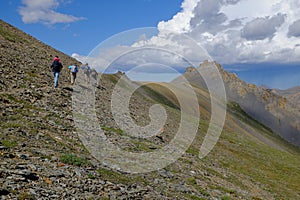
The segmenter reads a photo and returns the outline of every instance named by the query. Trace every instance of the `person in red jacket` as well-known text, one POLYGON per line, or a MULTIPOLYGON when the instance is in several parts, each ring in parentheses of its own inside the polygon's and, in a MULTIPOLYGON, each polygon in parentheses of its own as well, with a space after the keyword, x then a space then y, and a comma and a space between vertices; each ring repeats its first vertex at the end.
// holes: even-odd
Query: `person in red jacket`
POLYGON ((53 61, 51 65, 52 70, 54 77, 54 87, 57 88, 58 86, 58 81, 61 70, 63 67, 62 62, 61 64, 60 60, 58 56, 55 56, 53 61))

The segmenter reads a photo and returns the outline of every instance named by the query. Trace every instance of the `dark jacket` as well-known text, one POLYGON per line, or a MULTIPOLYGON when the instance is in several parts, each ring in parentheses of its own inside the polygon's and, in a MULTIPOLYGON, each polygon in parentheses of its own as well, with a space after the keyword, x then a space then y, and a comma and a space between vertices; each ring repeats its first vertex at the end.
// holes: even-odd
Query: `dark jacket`
POLYGON ((62 63, 57 59, 54 59, 54 60, 51 65, 52 71, 53 72, 60 72, 63 67, 62 63))

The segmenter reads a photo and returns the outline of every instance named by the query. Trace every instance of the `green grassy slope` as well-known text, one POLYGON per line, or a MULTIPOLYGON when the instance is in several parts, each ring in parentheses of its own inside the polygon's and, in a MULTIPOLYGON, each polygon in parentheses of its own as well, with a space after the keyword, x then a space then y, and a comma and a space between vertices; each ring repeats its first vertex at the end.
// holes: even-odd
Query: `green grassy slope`
MULTIPOLYGON (((204 169, 212 170, 216 175, 229 182, 242 188, 246 188, 253 191, 260 189, 264 190, 272 194, 275 199, 295 199, 299 198, 300 178, 300 157, 299 149, 291 145, 274 133, 267 127, 249 116, 241 109, 237 103, 229 102, 227 109, 227 116, 225 126, 220 139, 212 152, 203 160, 191 161, 193 168, 203 170, 202 162, 207 163, 212 163, 211 169, 205 165, 204 169), (249 182, 254 185, 249 186, 249 182)), ((198 137, 187 152, 194 156, 198 155, 203 135, 207 128, 209 116, 209 110, 210 106, 208 92, 199 88, 194 88, 197 91, 201 115, 201 120, 199 133, 198 137)), ((151 92, 146 95, 150 97, 153 96, 154 99, 161 98, 158 102, 172 101, 169 104, 178 106, 177 102, 173 100, 174 96, 167 92, 165 87, 162 87, 157 84, 150 84, 151 92), (153 95, 155 90, 156 94, 153 95)), ((193 182, 197 185, 197 176, 193 176, 193 182)), ((261 198, 270 198, 266 196, 261 198)), ((212 183, 211 187, 215 187, 212 183)))

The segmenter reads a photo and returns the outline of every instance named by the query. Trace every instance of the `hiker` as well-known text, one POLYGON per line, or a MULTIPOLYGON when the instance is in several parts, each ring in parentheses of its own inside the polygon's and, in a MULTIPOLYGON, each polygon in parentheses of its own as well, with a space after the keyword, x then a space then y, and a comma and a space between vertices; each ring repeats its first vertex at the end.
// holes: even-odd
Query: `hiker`
POLYGON ((52 70, 54 77, 54 87, 57 88, 58 86, 58 81, 61 70, 63 67, 62 62, 61 64, 60 60, 58 56, 55 56, 53 61, 51 65, 52 70))
POLYGON ((91 69, 89 65, 88 64, 87 62, 86 64, 81 67, 83 69, 85 76, 86 79, 89 84, 90 82, 90 77, 91 69))
POLYGON ((91 77, 95 80, 97 80, 98 73, 97 72, 95 69, 91 69, 91 77))
POLYGON ((78 70, 78 68, 76 64, 74 65, 72 65, 68 67, 70 71, 70 76, 71 84, 73 85, 75 83, 76 77, 78 70))

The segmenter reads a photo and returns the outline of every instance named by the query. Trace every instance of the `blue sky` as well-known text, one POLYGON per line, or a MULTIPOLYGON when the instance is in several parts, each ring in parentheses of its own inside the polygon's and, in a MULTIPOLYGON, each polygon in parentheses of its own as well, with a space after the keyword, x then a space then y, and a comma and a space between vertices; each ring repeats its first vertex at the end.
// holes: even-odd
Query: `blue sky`
POLYGON ((165 66, 169 64, 181 73, 185 67, 180 57, 200 63, 204 57, 218 62, 239 75, 247 81, 254 82, 259 85, 268 85, 272 87, 278 87, 278 83, 282 82, 282 89, 300 84, 296 77, 299 73, 300 53, 300 0, 260 0, 259 7, 256 1, 250 0, 84 0, 9 0, 0 2, 0 13, 1 19, 11 24, 51 46, 67 54, 86 61, 90 59, 89 55, 99 51, 98 58, 93 58, 93 62, 100 66, 99 70, 117 55, 128 53, 127 60, 121 59, 126 68, 133 63, 139 63, 144 64, 150 61, 154 61, 165 66), (157 52, 152 52, 148 55, 144 55, 145 51, 132 55, 132 51, 142 47, 156 47, 157 52), (256 80, 253 72, 254 68, 257 73, 261 73, 256 80), (142 27, 156 27, 156 32, 142 27), (138 36, 134 39, 128 37, 129 33, 138 36), (267 73, 271 70, 280 71, 280 73, 267 73), (138 28, 138 31, 122 32, 138 28), (203 50, 199 54, 199 45, 203 50), (295 78, 289 80, 290 74, 295 78), (108 50, 103 47, 109 46, 108 50), (141 34, 141 30, 146 32, 141 34), (247 68, 251 64, 252 68, 247 68))
POLYGON ((17 0, 9 0, 7 1, 0 1, 0 13, 1 19, 17 27, 40 40, 61 51, 70 55, 75 52, 85 55, 89 53, 98 43, 117 33, 135 28, 146 27, 156 27, 159 21, 171 19, 181 8, 180 7, 182 0, 106 0, 67 0, 61 1, 57 0, 43 0, 46 2, 51 2, 53 6, 49 6, 49 10, 78 18, 73 21, 66 20, 58 23, 40 19, 33 22, 23 22, 20 7, 26 7, 26 2, 29 4, 34 4, 34 2, 44 2, 39 0, 25 1, 17 0))

